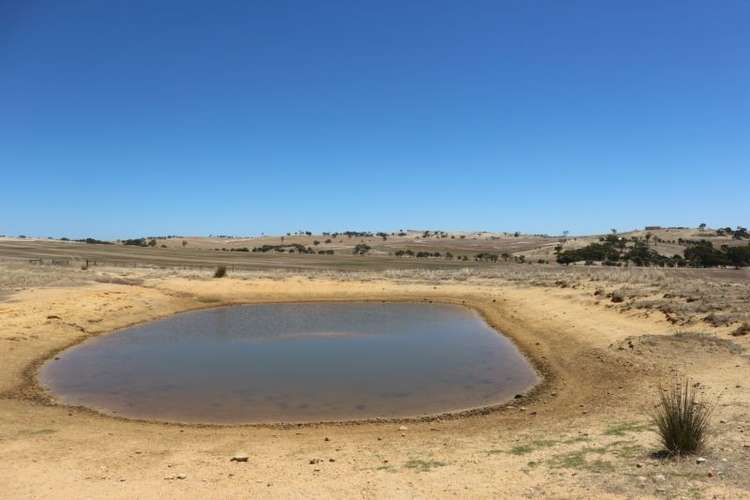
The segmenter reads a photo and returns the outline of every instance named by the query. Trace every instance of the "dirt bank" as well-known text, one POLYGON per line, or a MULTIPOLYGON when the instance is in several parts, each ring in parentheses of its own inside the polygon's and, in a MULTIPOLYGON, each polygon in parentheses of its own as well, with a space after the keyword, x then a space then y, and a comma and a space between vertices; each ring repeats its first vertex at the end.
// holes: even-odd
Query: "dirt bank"
POLYGON ((292 496, 318 497, 553 496, 563 497, 650 496, 747 496, 749 486, 745 471, 750 464, 750 388, 743 386, 750 364, 742 349, 745 338, 731 338, 719 329, 720 336, 676 335, 678 327, 665 316, 616 309, 587 289, 518 286, 502 280, 430 281, 399 278, 366 280, 287 276, 282 279, 207 279, 174 275, 131 275, 119 281, 58 288, 27 288, 5 297, 0 304, 0 421, 0 479, 6 497, 110 497, 114 498, 292 496), (49 354, 88 337, 186 310, 236 303, 308 300, 396 300, 450 302, 477 308, 491 324, 512 338, 546 375, 546 382, 533 396, 499 411, 453 419, 408 423, 405 432, 395 423, 293 427, 201 427, 127 421, 45 403, 29 378, 34 365, 49 354), (657 382, 687 372, 704 386, 708 395, 722 394, 716 417, 716 432, 703 465, 692 460, 661 462, 650 455, 657 449, 646 416, 657 382), (247 463, 229 462, 233 454, 241 449, 251 457, 247 463))

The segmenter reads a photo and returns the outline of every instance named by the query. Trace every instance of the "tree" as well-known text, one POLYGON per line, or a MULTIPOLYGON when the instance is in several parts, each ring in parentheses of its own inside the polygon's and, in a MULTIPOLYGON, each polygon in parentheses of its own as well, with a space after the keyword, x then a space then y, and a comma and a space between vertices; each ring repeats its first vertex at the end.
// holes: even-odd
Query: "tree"
POLYGON ((684 250, 685 259, 693 266, 698 267, 715 267, 730 264, 730 261, 724 253, 714 248, 710 241, 702 240, 695 242, 691 242, 690 246, 684 250))
POLYGON ((700 223, 698 227, 698 228, 701 232, 705 230, 707 226, 706 223, 700 223))

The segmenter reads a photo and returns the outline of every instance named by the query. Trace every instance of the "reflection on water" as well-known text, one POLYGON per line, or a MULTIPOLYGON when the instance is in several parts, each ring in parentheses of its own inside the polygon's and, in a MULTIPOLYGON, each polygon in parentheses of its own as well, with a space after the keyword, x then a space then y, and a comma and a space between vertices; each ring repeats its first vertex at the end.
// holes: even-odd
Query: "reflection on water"
POLYGON ((327 303, 323 304, 281 304, 238 306, 187 313, 90 340, 59 354, 59 360, 47 362, 40 372, 41 381, 62 403, 89 406, 114 415, 163 421, 217 423, 291 422, 413 416, 457 410, 502 402, 537 383, 537 375, 515 346, 488 326, 476 313, 458 306, 430 304, 327 303))

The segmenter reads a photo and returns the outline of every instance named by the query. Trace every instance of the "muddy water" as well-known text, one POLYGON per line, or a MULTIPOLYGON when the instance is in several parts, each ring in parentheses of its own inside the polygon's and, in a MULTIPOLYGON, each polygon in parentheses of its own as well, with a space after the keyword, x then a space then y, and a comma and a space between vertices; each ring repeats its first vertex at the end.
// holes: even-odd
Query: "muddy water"
POLYGON ((87 341, 61 353, 42 367, 39 381, 62 403, 91 407, 108 414, 132 418, 191 423, 225 423, 291 422, 416 416, 465 409, 503 402, 538 382, 535 371, 512 343, 486 324, 476 312, 457 306, 425 304, 319 303, 235 306, 182 314, 87 341))

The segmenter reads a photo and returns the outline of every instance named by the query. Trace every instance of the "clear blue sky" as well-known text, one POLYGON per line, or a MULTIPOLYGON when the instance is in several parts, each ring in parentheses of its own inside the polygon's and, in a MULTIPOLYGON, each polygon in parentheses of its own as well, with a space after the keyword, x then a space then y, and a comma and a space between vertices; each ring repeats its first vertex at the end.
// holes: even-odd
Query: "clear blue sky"
POLYGON ((403 228, 587 233, 649 225, 748 225, 750 212, 750 1, 424 1, 257 2, 49 1, 0 1, 0 234, 110 238, 162 234, 249 234, 309 230, 393 230, 403 228))

